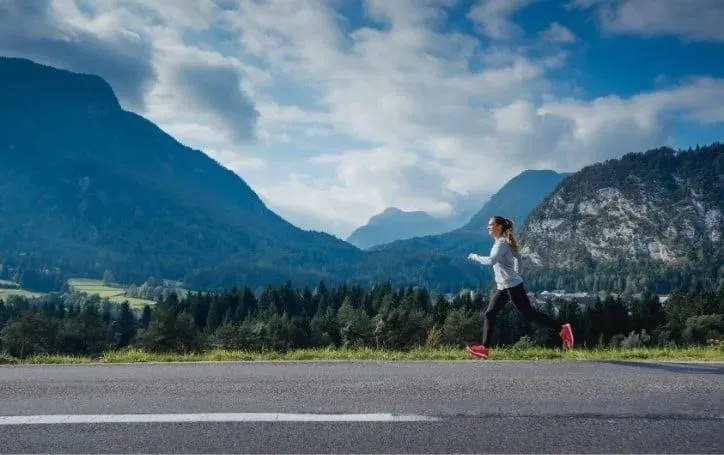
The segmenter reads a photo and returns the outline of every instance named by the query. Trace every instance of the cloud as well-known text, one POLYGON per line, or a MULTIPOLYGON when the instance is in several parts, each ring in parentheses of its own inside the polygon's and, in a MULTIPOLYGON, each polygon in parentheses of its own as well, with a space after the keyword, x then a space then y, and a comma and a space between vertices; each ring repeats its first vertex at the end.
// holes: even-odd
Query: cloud
POLYGON ((567 28, 563 26, 556 22, 552 22, 548 28, 541 33, 542 39, 555 43, 572 43, 576 41, 575 35, 567 28))
POLYGON ((111 11, 100 11, 93 15, 82 11, 71 1, 51 2, 47 0, 30 1, 24 0, 0 0, 0 55, 29 58, 37 62, 77 72, 99 75, 109 82, 125 107, 143 110, 145 95, 155 81, 155 73, 152 63, 153 50, 150 41, 137 21, 111 11))
POLYGON ((576 169, 586 164, 630 152, 638 152, 665 144, 677 118, 704 124, 724 123, 724 79, 696 78, 666 89, 639 94, 628 98, 613 96, 601 97, 589 102, 570 100, 548 102, 539 108, 537 114, 543 118, 550 117, 566 123, 565 133, 559 136, 552 151, 556 166, 576 169))
POLYGON ((452 206, 445 196, 449 192, 445 187, 445 180, 436 162, 425 160, 415 153, 383 147, 373 149, 351 150, 315 156, 299 162, 290 163, 288 168, 283 167, 277 170, 293 176, 288 180, 266 185, 260 190, 264 198, 274 208, 283 212, 304 227, 319 225, 334 227, 334 232, 343 237, 360 225, 366 223, 370 216, 382 211, 389 206, 389 194, 397 194, 396 202, 412 210, 425 210, 434 215, 447 216, 451 214, 452 206))
POLYGON ((241 89, 241 83, 239 75, 235 69, 229 66, 211 66, 194 62, 184 62, 177 67, 175 71, 176 86, 180 91, 179 95, 201 109, 216 114, 231 132, 236 139, 245 140, 252 138, 254 134, 256 121, 259 115, 253 104, 241 89))
MULTIPOLYGON (((711 78, 667 79, 654 91, 627 96, 581 97, 586 91, 570 92, 562 79, 570 56, 585 43, 559 22, 543 23, 542 31, 528 34, 516 23, 516 15, 539 0, 485 0, 471 4, 452 0, 368 0, 364 2, 263 0, 201 0, 194 2, 135 0, 29 2, 0 0, 0 48, 23 56, 45 55, 46 63, 83 68, 105 77, 122 98, 144 103, 141 112, 184 143, 204 151, 241 175, 275 211, 302 227, 325 230, 342 237, 390 205, 445 216, 462 201, 481 201, 522 170, 549 168, 571 171, 596 161, 666 144, 679 120, 709 125, 724 122, 723 80, 711 78), (468 19, 475 28, 456 27, 468 19)), ((600 0, 575 0, 571 6, 595 13, 608 33, 650 33, 716 37, 719 31, 694 31, 683 13, 679 24, 667 25, 667 17, 647 10, 654 3, 600 0), (645 18, 636 23, 632 10, 645 18)))
POLYGON ((477 25, 480 33, 490 38, 497 39, 508 39, 521 36, 523 31, 510 17, 515 12, 531 4, 538 0, 479 0, 477 4, 469 11, 468 18, 474 21, 477 25))
POLYGON ((584 9, 593 8, 596 12, 598 20, 604 31, 611 34, 641 35, 645 37, 664 36, 674 36, 686 41, 703 41, 720 42, 724 41, 724 28, 720 27, 724 20, 724 3, 720 0, 667 0, 663 2, 659 0, 574 0, 570 6, 584 9))
MULTIPOLYGON (((489 194, 522 170, 533 168, 577 169, 593 161, 661 145, 666 142, 672 129, 667 116, 677 111, 696 119, 717 108, 699 109, 706 100, 691 93, 704 91, 704 86, 690 80, 666 95, 667 102, 655 103, 656 91, 642 97, 584 100, 555 96, 557 86, 548 74, 566 64, 567 52, 551 45, 535 55, 516 45, 486 47, 474 36, 442 27, 452 2, 432 1, 418 2, 365 1, 363 11, 374 23, 356 28, 341 19, 329 3, 272 1, 242 3, 238 15, 229 16, 230 29, 239 34, 242 51, 238 59, 264 72, 270 79, 251 84, 248 91, 259 111, 259 136, 270 150, 302 149, 314 158, 296 157, 275 170, 283 178, 266 175, 249 176, 272 207, 291 219, 344 234, 388 206, 446 214, 457 198, 489 194), (303 102, 276 94, 273 88, 283 86, 292 93, 304 93, 303 102)), ((468 13, 487 37, 515 41, 522 33, 510 18, 533 2, 479 1, 468 13)), ((538 38, 553 44, 572 44, 577 40, 570 31, 554 21, 538 38)), ((713 100, 721 88, 713 83, 709 95, 713 100)))

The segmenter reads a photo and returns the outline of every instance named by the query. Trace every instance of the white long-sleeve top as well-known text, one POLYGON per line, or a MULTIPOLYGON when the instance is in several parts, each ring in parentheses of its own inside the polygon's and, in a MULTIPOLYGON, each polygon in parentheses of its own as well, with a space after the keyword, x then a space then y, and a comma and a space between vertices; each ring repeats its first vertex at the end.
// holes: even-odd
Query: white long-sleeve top
POLYGON ((489 256, 481 256, 475 253, 470 253, 468 258, 486 266, 492 266, 497 289, 501 290, 513 287, 523 282, 522 273, 522 261, 520 255, 514 252, 504 237, 500 237, 494 242, 489 256))

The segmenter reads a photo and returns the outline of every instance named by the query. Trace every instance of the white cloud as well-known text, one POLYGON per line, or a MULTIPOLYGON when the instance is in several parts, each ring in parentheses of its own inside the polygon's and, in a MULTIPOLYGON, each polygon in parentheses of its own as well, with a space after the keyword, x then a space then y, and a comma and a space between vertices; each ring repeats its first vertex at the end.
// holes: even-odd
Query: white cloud
POLYGON ((721 25, 724 21, 724 1, 718 0, 573 0, 571 6, 583 8, 595 8, 600 24, 606 32, 614 34, 634 34, 646 37, 661 36, 676 36, 685 41, 708 41, 719 42, 724 41, 724 29, 721 25))
POLYGON ((479 0, 477 4, 470 10, 468 17, 477 23, 480 33, 488 37, 495 39, 507 39, 516 37, 521 35, 523 31, 515 22, 510 19, 511 14, 538 0, 479 0))
POLYGON ((552 22, 550 26, 541 33, 541 37, 545 40, 555 43, 572 43, 576 41, 576 36, 567 28, 556 22, 552 22))
POLYGON ((502 133, 529 133, 533 131, 533 124, 534 106, 530 102, 522 100, 518 100, 508 105, 494 110, 493 115, 496 129, 502 133))
MULTIPOLYGON (((566 65, 568 49, 581 41, 557 21, 537 35, 525 37, 542 46, 519 44, 525 32, 515 23, 515 15, 537 0, 486 0, 477 2, 466 15, 477 25, 475 33, 449 30, 444 21, 454 0, 369 0, 361 4, 373 25, 356 28, 332 8, 341 1, 301 0, 202 0, 198 2, 167 2, 151 0, 112 0, 91 4, 95 11, 77 7, 73 0, 54 0, 50 16, 40 7, 36 12, 21 0, 0 0, 0 8, 11 4, 14 20, 10 45, 0 39, 0 48, 13 47, 16 54, 38 55, 105 76, 122 98, 143 100, 142 113, 184 143, 200 149, 240 174, 275 211, 303 227, 326 230, 342 237, 388 206, 446 215, 458 201, 489 194, 522 170, 536 168, 575 170, 591 162, 662 145, 668 141, 674 117, 701 123, 724 122, 724 87, 721 79, 699 78, 631 97, 610 96, 589 100, 567 97, 550 73, 566 65), (21 17, 30 35, 37 34, 58 47, 27 48, 21 17), (92 50, 80 55, 103 56, 89 62, 64 58, 69 45, 92 50)), ((666 29, 656 14, 648 13, 645 25, 635 26, 627 2, 612 3, 607 0, 576 0, 575 6, 615 12, 602 22, 609 31, 687 30, 682 24, 666 29)))
POLYGON ((239 71, 231 65, 211 65, 207 62, 186 62, 178 64, 174 71, 174 84, 179 96, 185 98, 187 105, 193 106, 202 111, 208 112, 225 125, 230 134, 237 140, 246 140, 254 136, 256 122, 259 115, 253 104, 242 90, 239 71))
POLYGON ((99 8, 91 15, 83 13, 72 0, 0 0, 0 55, 29 58, 39 63, 74 71, 99 75, 109 82, 125 107, 143 110, 145 95, 156 79, 152 62, 152 46, 151 39, 142 23, 133 16, 120 11, 99 8))
POLYGON ((568 125, 565 133, 559 137, 551 155, 557 158, 557 166, 566 166, 575 169, 592 162, 631 152, 637 152, 666 143, 676 117, 671 114, 678 114, 689 120, 705 124, 724 123, 724 79, 698 78, 668 89, 641 94, 625 99, 615 96, 602 97, 589 102, 571 100, 547 103, 539 108, 538 115, 545 117, 550 116, 563 121, 568 125))

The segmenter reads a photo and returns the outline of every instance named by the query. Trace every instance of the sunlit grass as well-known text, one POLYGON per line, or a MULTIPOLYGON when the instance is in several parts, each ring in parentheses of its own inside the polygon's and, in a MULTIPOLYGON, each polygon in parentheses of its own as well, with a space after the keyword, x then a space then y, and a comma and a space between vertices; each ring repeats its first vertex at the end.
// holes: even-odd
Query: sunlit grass
MULTIPOLYGON (((258 361, 430 361, 479 361, 458 347, 427 348, 422 347, 406 350, 386 350, 370 348, 328 348, 291 350, 282 352, 274 351, 216 349, 195 353, 155 353, 133 348, 108 352, 96 358, 64 355, 39 355, 20 360, 0 353, 0 363, 54 364, 110 363, 187 362, 258 361)), ((724 361, 724 349, 720 346, 701 346, 697 347, 667 348, 663 347, 631 348, 604 348, 564 350, 539 347, 528 347, 522 348, 510 347, 491 350, 490 360, 512 361, 517 360, 540 361, 551 360, 574 361, 631 360, 635 359, 679 361, 724 361)))
POLYGON ((68 279, 68 284, 70 288, 76 291, 85 293, 89 295, 97 295, 103 298, 107 298, 114 303, 121 304, 126 300, 131 308, 142 308, 146 305, 155 305, 154 301, 145 299, 130 297, 126 297, 124 289, 117 287, 107 285, 101 280, 81 278, 68 279))

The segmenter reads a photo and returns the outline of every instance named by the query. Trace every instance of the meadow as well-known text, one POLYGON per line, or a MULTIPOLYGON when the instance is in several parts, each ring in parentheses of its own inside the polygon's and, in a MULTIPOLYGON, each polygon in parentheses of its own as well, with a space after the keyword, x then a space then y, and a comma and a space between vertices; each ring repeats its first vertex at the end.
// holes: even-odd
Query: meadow
POLYGON ((102 298, 108 298, 109 301, 120 304, 127 300, 131 308, 142 308, 146 305, 153 305, 155 302, 151 300, 129 297, 124 296, 124 288, 112 286, 106 284, 101 280, 81 278, 68 279, 68 286, 75 291, 86 293, 89 295, 97 295, 102 298))

